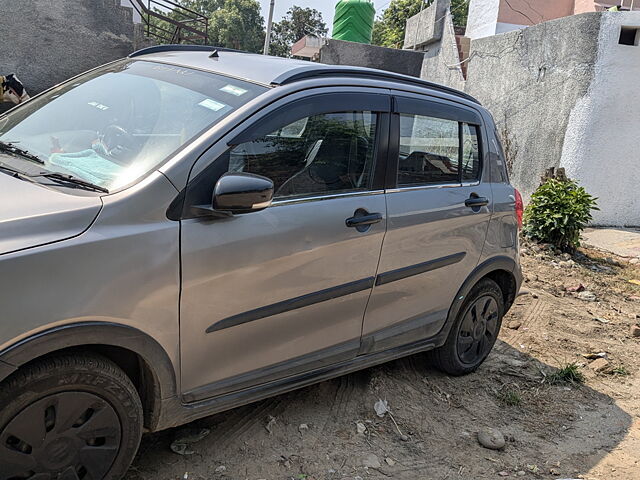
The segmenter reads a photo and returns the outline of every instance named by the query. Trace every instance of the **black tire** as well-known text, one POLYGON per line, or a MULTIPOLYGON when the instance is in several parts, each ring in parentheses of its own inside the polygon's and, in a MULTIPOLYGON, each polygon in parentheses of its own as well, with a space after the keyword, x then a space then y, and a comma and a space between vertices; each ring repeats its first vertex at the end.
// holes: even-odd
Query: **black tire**
POLYGON ((504 303, 503 294, 500 288, 493 280, 486 278, 476 284, 467 296, 450 331, 445 344, 427 353, 431 363, 438 369, 450 375, 458 376, 472 373, 484 362, 494 345, 500 330, 504 313, 504 303))
POLYGON ((19 371, 0 386, 0 480, 19 479, 53 480, 60 478, 72 480, 119 480, 124 476, 138 449, 142 431, 143 413, 140 399, 134 386, 124 372, 115 364, 104 357, 87 354, 65 354, 44 359, 19 371))

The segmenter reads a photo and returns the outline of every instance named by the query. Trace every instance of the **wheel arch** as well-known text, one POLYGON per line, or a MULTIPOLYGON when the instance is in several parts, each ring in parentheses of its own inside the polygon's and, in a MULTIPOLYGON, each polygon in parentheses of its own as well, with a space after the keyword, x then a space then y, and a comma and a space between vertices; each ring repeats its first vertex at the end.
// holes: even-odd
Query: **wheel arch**
POLYGON ((503 293, 504 299, 505 313, 508 311, 516 297, 522 281, 520 267, 516 261, 512 258, 507 256, 497 256, 489 259, 477 266, 467 278, 457 293, 453 303, 450 308, 444 330, 440 335, 442 342, 445 341, 464 301, 471 290, 478 282, 485 278, 489 278, 497 283, 503 293))
POLYGON ((177 385, 174 366, 164 348, 152 337, 133 327, 108 322, 85 322, 52 328, 23 339, 0 352, 0 361, 5 367, 0 370, 0 383, 18 369, 48 356, 76 351, 81 352, 99 354, 111 360, 123 370, 135 385, 142 400, 145 417, 144 424, 149 430, 155 430, 159 420, 162 400, 176 395, 177 385))

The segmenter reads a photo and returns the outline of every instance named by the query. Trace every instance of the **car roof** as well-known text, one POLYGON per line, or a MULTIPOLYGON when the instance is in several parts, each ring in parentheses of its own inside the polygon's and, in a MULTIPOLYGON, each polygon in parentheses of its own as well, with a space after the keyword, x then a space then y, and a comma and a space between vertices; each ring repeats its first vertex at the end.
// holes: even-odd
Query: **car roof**
POLYGON ((313 62, 256 54, 218 47, 190 45, 159 45, 134 52, 129 57, 200 69, 268 86, 284 85, 307 79, 322 77, 343 77, 390 81, 419 86, 457 96, 479 104, 476 99, 465 93, 452 88, 423 80, 419 78, 376 69, 362 67, 329 65, 313 62))

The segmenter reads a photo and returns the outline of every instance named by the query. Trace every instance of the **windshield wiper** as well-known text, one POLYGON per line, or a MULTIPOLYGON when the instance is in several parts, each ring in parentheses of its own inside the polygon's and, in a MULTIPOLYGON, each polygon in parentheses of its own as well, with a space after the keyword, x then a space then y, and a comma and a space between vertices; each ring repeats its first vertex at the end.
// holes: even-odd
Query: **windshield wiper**
POLYGON ((0 151, 12 153, 22 157, 36 162, 40 164, 46 163, 41 158, 34 154, 24 149, 17 147, 14 143, 10 142, 6 142, 0 141, 0 151))
POLYGON ((30 178, 45 178, 58 181, 72 184, 82 188, 89 189, 105 193, 109 193, 109 190, 104 187, 95 184, 81 179, 72 175, 55 172, 40 172, 42 173, 27 175, 30 178))

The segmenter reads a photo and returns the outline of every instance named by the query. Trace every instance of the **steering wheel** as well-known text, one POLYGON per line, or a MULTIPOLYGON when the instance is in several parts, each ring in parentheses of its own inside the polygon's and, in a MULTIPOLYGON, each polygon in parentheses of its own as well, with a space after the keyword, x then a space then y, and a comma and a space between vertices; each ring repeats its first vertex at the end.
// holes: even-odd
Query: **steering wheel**
POLYGON ((111 124, 105 128, 100 137, 101 140, 106 147, 108 155, 117 160, 123 161, 130 160, 136 152, 136 142, 134 137, 124 128, 115 124, 111 124))

